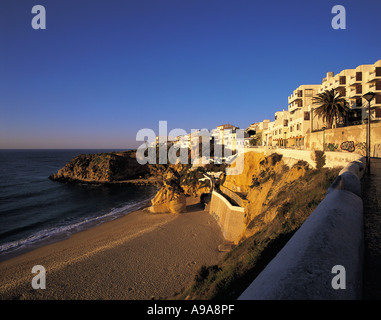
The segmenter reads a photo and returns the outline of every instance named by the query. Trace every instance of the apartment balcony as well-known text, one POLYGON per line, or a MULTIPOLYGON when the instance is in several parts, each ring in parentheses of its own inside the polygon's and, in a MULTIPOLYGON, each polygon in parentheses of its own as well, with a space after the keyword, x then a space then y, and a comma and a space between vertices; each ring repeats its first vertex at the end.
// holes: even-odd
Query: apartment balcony
MULTIPOLYGON (((351 109, 354 109, 363 108, 364 105, 362 97, 356 97, 356 98, 352 100, 352 99, 350 100, 349 105, 351 109)), ((366 102, 365 99, 364 101, 366 102)))
POLYGON ((350 88, 348 95, 349 98, 355 98, 362 97, 363 93, 362 86, 360 85, 359 87, 358 85, 355 87, 350 88))
POLYGON ((294 102, 296 101, 292 102, 293 103, 289 104, 289 112, 293 112, 302 108, 303 106, 303 105, 302 101, 300 101, 294 102))
POLYGON ((381 81, 381 67, 376 67, 374 71, 368 72, 366 73, 365 78, 366 82, 374 82, 381 81))
POLYGON ((344 76, 340 76, 339 78, 335 80, 335 87, 338 88, 345 88, 347 84, 346 77, 344 76))
POLYGON ((369 87, 369 91, 372 91, 379 94, 380 92, 381 94, 381 79, 380 81, 374 82, 372 82, 368 83, 369 87))
POLYGON ((288 97, 288 103, 290 104, 294 102, 295 101, 304 99, 303 98, 302 92, 300 89, 300 92, 295 93, 288 97))
POLYGON ((374 90, 374 92, 380 94, 381 92, 381 79, 380 81, 375 83, 374 90))
POLYGON ((289 110, 287 111, 291 112, 295 111, 297 109, 297 105, 295 103, 291 103, 291 105, 290 103, 288 108, 289 110))
POLYGON ((348 81, 348 85, 351 86, 355 86, 361 84, 362 84, 363 80, 362 72, 357 72, 355 76, 350 76, 348 81))
POLYGON ((377 94, 375 97, 374 101, 371 102, 371 107, 380 107, 381 105, 381 94, 377 94))

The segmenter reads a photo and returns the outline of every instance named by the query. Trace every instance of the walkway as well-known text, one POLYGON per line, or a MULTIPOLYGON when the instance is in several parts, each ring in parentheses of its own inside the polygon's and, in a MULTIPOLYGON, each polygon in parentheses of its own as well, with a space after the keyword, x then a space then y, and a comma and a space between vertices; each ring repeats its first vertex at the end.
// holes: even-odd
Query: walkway
POLYGON ((364 268, 363 298, 368 300, 381 299, 381 158, 371 158, 371 175, 364 175, 363 182, 363 201, 364 207, 365 245, 364 268))

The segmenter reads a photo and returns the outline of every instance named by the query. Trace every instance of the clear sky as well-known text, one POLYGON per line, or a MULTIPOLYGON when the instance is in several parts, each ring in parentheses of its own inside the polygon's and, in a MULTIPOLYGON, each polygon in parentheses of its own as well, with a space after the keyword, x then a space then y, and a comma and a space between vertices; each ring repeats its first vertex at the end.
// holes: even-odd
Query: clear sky
POLYGON ((377 0, 302 0, 260 1, 248 0, 35 0, 0 0, 0 148, 127 148, 139 146, 142 142, 136 142, 136 133, 143 128, 150 128, 157 132, 160 119, 168 121, 168 129, 181 128, 188 132, 192 129, 213 128, 220 124, 229 123, 244 128, 252 123, 268 119, 273 120, 275 112, 287 107, 287 98, 300 84, 320 84, 327 71, 337 72, 363 64, 372 64, 381 58, 381 1, 377 0), (346 30, 334 30, 330 24, 334 15, 330 12, 337 3, 346 8, 346 30), (34 16, 31 12, 33 5, 43 5, 46 10, 46 30, 34 30, 30 24, 34 16))

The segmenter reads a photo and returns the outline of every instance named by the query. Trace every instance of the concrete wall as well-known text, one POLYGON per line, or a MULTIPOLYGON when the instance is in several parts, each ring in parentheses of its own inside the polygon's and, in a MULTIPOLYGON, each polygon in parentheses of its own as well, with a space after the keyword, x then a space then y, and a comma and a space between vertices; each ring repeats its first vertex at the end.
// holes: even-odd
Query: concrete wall
POLYGON ((362 290, 363 241, 363 205, 361 197, 361 185, 360 181, 365 169, 365 158, 349 163, 340 173, 328 190, 325 198, 273 260, 265 268, 239 298, 240 300, 293 299, 336 299, 340 300, 349 299, 360 299, 362 290), (345 284, 345 289, 333 289, 332 282, 338 271, 332 272, 333 268, 338 265, 345 267, 345 280, 340 282, 345 284))
POLYGON ((213 190, 209 213, 215 218, 220 226, 225 239, 233 242, 237 244, 244 232, 246 227, 244 222, 245 216, 245 209, 241 207, 237 206, 232 206, 227 199, 226 199, 220 194, 213 190))
POLYGON ((230 189, 224 186, 225 185, 220 185, 220 191, 227 196, 237 203, 237 205, 243 208, 246 208, 249 202, 248 200, 244 199, 241 197, 236 193, 230 189))
MULTIPOLYGON (((305 148, 309 150, 315 149, 319 150, 323 150, 323 139, 325 142, 326 150, 335 151, 341 151, 345 153, 357 153, 364 156, 366 155, 366 146, 367 124, 360 125, 338 128, 326 129, 325 132, 321 131, 306 134, 305 139, 305 148)), ((381 157, 381 123, 371 123, 371 157, 381 157)))

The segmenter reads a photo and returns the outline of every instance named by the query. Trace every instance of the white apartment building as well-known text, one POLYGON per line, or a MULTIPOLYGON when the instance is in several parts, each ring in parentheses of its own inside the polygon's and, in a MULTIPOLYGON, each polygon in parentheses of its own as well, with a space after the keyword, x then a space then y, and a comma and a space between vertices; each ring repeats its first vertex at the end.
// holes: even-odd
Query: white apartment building
POLYGON ((313 111, 314 107, 312 98, 319 92, 320 85, 302 85, 293 91, 292 95, 288 97, 288 132, 286 136, 288 146, 296 146, 300 147, 304 145, 304 138, 305 134, 310 132, 313 130, 321 129, 324 124, 322 120, 314 115, 313 111))
POLYGON ((381 119, 381 59, 373 64, 361 65, 354 69, 346 69, 335 75, 333 72, 328 72, 326 77, 323 80, 320 88, 319 93, 327 90, 334 89, 349 101, 350 107, 352 110, 349 121, 355 124, 359 124, 368 117, 368 110, 367 112, 368 102, 361 96, 370 91, 374 91, 377 95, 372 102, 371 119, 381 119))
POLYGON ((284 111, 280 111, 276 112, 274 117, 275 119, 272 131, 272 138, 271 138, 273 147, 274 146, 280 146, 284 147, 287 146, 288 123, 289 114, 290 113, 286 110, 282 110, 284 111))
POLYGON ((361 65, 354 69, 346 69, 335 75, 333 72, 328 72, 326 76, 319 85, 302 85, 295 89, 292 94, 288 97, 288 110, 279 111, 275 113, 275 119, 273 127, 271 131, 272 135, 265 138, 272 142, 267 145, 272 145, 294 147, 304 147, 304 138, 307 133, 323 129, 326 126, 322 119, 314 114, 314 110, 317 106, 313 104, 313 96, 328 90, 334 89, 348 100, 350 108, 350 113, 342 126, 353 124, 361 124, 364 120, 368 118, 368 102, 361 96, 370 91, 376 93, 376 96, 371 103, 371 120, 381 120, 381 59, 373 64, 361 65))
POLYGON ((217 143, 218 144, 226 144, 225 141, 225 137, 228 138, 229 136, 232 140, 231 133, 235 132, 236 128, 237 129, 239 128, 235 126, 230 124, 222 124, 224 125, 217 126, 215 130, 214 128, 212 131, 212 135, 217 143), (230 136, 229 134, 230 131, 230 136))
POLYGON ((274 129, 275 121, 270 121, 269 123, 268 121, 267 129, 263 131, 262 137, 263 145, 266 146, 272 146, 272 134, 274 129))

